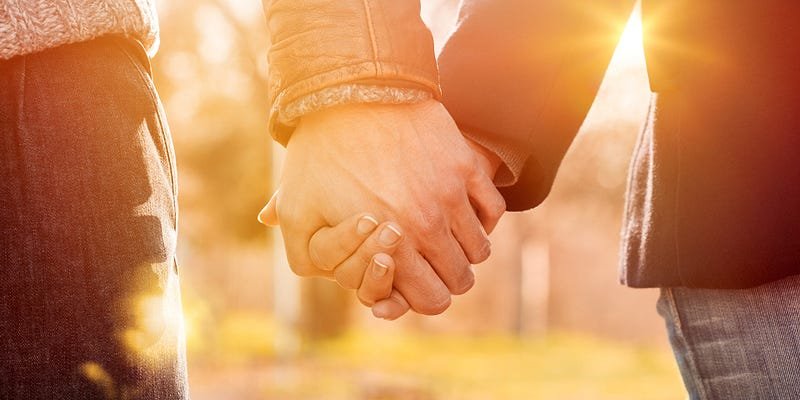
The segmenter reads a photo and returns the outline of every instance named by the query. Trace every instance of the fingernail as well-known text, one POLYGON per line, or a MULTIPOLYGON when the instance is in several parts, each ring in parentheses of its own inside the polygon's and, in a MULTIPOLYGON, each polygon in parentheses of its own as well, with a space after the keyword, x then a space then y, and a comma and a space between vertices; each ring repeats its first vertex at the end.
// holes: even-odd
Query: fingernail
POLYGON ((374 317, 386 320, 390 320, 390 312, 391 314, 390 306, 381 302, 379 302, 372 307, 372 312, 374 317))
POLYGON ((264 220, 264 216, 266 212, 269 205, 263 207, 258 214, 257 218, 258 222, 264 225, 266 225, 265 221, 264 220))
POLYGON ((401 232, 396 228, 391 225, 387 225, 381 232, 379 236, 379 241, 382 245, 387 246, 391 246, 397 243, 402 236, 401 232))
POLYGON ((389 266, 382 263, 378 260, 375 258, 373 258, 373 262, 372 273, 374 278, 379 279, 385 276, 388 271, 389 267, 389 266))
POLYGON ((372 217, 367 215, 360 218, 357 224, 357 233, 361 235, 366 235, 373 231, 378 225, 378 223, 376 219, 372 217))

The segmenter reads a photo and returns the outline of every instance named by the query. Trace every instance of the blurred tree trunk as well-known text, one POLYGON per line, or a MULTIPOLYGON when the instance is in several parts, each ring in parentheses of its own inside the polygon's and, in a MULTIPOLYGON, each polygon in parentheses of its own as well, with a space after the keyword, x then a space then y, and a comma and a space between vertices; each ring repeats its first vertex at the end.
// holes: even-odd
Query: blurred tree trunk
POLYGON ((299 332, 302 339, 313 341, 323 339, 332 338, 345 332, 349 324, 350 298, 352 293, 343 289, 337 283, 322 279, 304 279, 301 285, 301 307, 299 323, 299 332))

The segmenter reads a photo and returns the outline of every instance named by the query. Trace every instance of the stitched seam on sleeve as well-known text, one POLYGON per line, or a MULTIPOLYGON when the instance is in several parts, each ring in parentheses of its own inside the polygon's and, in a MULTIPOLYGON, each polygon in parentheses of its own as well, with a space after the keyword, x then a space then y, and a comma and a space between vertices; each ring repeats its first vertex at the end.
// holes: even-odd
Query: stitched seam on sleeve
POLYGON ((373 60, 375 64, 377 77, 382 74, 382 68, 379 62, 378 57, 378 49, 377 40, 375 32, 369 0, 363 0, 363 3, 365 11, 366 21, 370 37, 373 55, 373 60))

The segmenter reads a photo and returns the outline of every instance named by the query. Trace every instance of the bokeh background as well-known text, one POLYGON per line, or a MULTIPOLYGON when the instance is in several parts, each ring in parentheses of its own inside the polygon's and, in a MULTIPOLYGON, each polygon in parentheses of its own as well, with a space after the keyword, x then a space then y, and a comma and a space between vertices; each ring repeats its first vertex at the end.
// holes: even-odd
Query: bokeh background
MULTIPOLYGON (((657 290, 628 290, 617 283, 618 245, 628 162, 649 101, 638 14, 633 15, 588 118, 565 161, 549 200, 535 211, 506 216, 493 236, 493 257, 477 269, 477 284, 471 292, 457 298, 449 311, 438 317, 409 316, 398 322, 375 321, 352 294, 329 282, 294 278, 283 261, 279 234, 257 224, 255 216, 268 199, 280 166, 281 150, 272 145, 266 129, 266 84, 268 39, 260 0, 159 0, 163 42, 154 62, 155 79, 166 108, 175 143, 180 175, 180 256, 192 399, 198 400, 315 399, 391 400, 396 399, 677 399, 686 397, 655 307, 657 290)), ((423 15, 440 47, 453 25, 457 0, 423 0, 423 15)))

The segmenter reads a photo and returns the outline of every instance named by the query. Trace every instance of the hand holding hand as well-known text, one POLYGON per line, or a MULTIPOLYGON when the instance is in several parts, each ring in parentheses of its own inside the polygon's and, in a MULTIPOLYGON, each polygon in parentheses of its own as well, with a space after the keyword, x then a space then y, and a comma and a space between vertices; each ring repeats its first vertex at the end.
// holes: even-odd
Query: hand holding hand
POLYGON ((336 224, 355 212, 368 211, 382 220, 396 221, 406 229, 407 235, 394 257, 398 265, 394 285, 418 313, 437 314, 449 306, 450 293, 461 294, 471 287, 474 279, 470 265, 487 259, 490 249, 484 226, 492 229, 504 210, 504 203, 487 173, 477 167, 479 159, 463 138, 445 110, 438 102, 430 101, 422 104, 399 106, 357 105, 339 107, 305 116, 290 141, 281 187, 275 199, 277 219, 281 222, 290 264, 295 272, 302 276, 333 276, 331 270, 318 265, 310 258, 308 246, 312 236, 319 228, 336 224))

